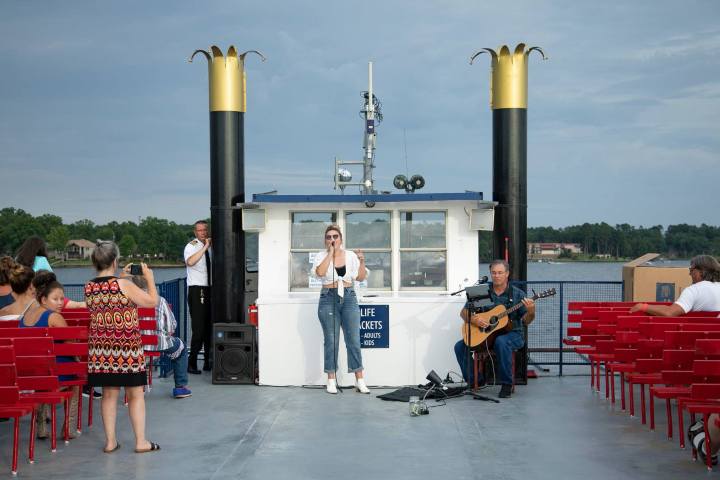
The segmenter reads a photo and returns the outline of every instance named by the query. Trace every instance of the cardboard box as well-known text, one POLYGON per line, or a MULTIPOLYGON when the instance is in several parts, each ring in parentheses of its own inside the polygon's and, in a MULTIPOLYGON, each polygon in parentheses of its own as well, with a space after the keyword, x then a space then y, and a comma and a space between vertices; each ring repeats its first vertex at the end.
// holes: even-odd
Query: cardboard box
POLYGON ((680 267, 655 266, 647 263, 661 255, 654 253, 649 253, 623 265, 622 273, 624 284, 624 301, 661 302, 674 302, 679 296, 682 290, 691 284, 688 266, 680 267))

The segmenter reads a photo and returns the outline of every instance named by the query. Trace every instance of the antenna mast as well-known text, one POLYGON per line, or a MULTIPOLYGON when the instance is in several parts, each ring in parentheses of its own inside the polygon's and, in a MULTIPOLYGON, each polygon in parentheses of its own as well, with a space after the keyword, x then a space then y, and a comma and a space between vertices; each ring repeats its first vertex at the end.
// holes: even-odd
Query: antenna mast
POLYGON ((362 194, 375 194, 373 175, 376 139, 375 126, 382 121, 381 105, 379 101, 373 93, 373 75, 372 62, 368 62, 368 91, 362 93, 364 100, 364 104, 360 114, 364 121, 363 148, 363 159, 359 161, 335 159, 335 189, 339 188, 344 192, 345 187, 349 185, 355 185, 360 186, 360 190, 362 194), (339 168, 344 165, 363 165, 363 177, 362 182, 352 182, 352 175, 347 169, 339 168))

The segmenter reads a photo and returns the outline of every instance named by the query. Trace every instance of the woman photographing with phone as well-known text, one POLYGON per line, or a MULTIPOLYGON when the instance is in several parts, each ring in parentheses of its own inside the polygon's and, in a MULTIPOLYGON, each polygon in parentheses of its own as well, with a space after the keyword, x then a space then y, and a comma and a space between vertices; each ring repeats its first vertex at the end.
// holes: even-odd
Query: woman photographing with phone
MULTIPOLYGON (((91 255, 91 259, 98 275, 85 285, 85 297, 90 316, 88 347, 88 384, 104 388, 101 406, 106 439, 103 451, 111 454, 119 449, 116 432, 117 405, 120 387, 124 387, 128 397, 130 419, 135 435, 135 453, 144 453, 159 450, 160 446, 147 440, 145 436, 145 405, 143 388, 146 384, 145 357, 140 333, 137 307, 156 307, 159 301, 152 270, 144 263, 139 266, 148 284, 148 292, 142 290, 129 279, 117 277, 119 250, 117 245, 110 241, 98 241, 91 255)), ((123 277, 127 277, 132 266, 128 264, 123 270, 123 277)))
POLYGON ((325 250, 316 255, 311 274, 322 282, 318 310, 318 316, 323 330, 324 340, 324 370, 328 375, 326 391, 331 394, 337 394, 337 384, 336 375, 340 328, 342 328, 347 350, 348 371, 356 374, 356 391, 366 394, 370 393, 364 380, 360 342, 360 312, 355 291, 353 285, 354 281, 365 281, 367 272, 362 251, 353 252, 344 249, 341 230, 337 225, 331 225, 326 228, 324 239, 325 250))

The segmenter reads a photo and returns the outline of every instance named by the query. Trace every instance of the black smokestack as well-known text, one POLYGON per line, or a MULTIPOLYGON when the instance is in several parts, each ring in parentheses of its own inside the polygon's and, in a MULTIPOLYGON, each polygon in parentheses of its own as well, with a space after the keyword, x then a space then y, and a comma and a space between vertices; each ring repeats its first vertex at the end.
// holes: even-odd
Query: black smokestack
POLYGON ((245 314, 243 306, 245 275, 245 244, 241 221, 241 210, 234 207, 244 202, 244 114, 246 110, 244 59, 248 52, 238 55, 234 46, 230 46, 226 56, 214 45, 210 52, 199 50, 192 54, 202 53, 208 61, 209 74, 210 139, 211 202, 211 216, 213 249, 212 270, 212 322, 245 323, 245 314))
POLYGON ((493 111, 493 200, 498 202, 495 211, 493 242, 494 258, 508 258, 510 264, 512 280, 527 281, 527 77, 527 61, 529 53, 536 49, 545 57, 541 49, 535 46, 527 50, 521 42, 512 53, 507 46, 500 47, 498 52, 487 47, 471 57, 471 63, 480 53, 487 52, 492 56, 491 91, 491 107, 493 111))

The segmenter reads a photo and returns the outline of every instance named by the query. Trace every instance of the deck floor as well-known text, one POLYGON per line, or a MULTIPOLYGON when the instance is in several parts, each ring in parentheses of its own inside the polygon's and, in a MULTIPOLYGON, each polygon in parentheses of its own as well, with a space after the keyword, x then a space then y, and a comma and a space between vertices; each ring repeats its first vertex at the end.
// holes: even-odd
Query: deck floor
MULTIPOLYGON (((320 389, 243 386, 212 386, 209 375, 191 376, 193 398, 178 400, 170 398, 171 379, 158 380, 147 396, 148 438, 161 444, 162 451, 140 455, 132 453, 133 439, 125 407, 119 409, 118 428, 122 449, 111 455, 102 453, 103 431, 97 402, 95 426, 67 445, 59 441, 57 453, 51 455, 47 442, 38 442, 35 465, 26 463, 27 419, 21 426, 22 439, 19 472, 20 478, 195 479, 320 479, 333 478, 418 479, 437 475, 451 479, 545 479, 574 478, 592 479, 627 478, 652 480, 707 477, 706 468, 691 461, 690 452, 665 439, 664 408, 658 403, 659 430, 654 432, 589 390, 589 377, 542 377, 518 388, 513 398, 499 404, 477 401, 469 397, 450 400, 446 406, 431 409, 431 415, 410 418, 407 403, 381 401, 374 396, 384 391, 374 390, 372 395, 361 395, 350 390, 333 397, 320 389)), ((0 423, 0 477, 10 477, 11 422, 0 423)), ((495 396, 498 389, 492 386, 483 393, 495 396)))

